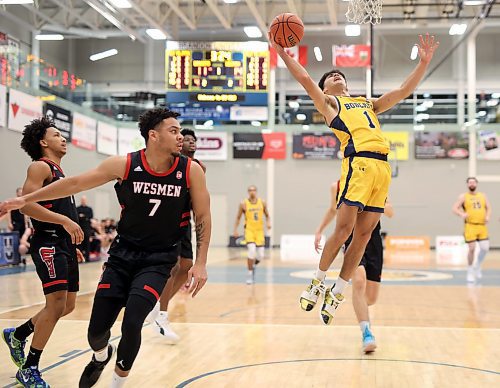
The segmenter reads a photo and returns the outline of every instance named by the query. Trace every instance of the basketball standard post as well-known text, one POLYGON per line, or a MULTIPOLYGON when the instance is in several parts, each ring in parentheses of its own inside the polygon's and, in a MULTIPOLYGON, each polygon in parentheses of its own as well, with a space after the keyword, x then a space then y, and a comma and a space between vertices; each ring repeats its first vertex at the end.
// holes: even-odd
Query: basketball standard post
MULTIPOLYGON (((274 215, 275 203, 274 199, 275 195, 275 159, 267 159, 266 166, 267 174, 267 199, 266 197, 268 208, 269 216, 271 220, 272 226, 269 232, 270 242, 270 246, 271 248, 274 240, 274 230, 275 220, 274 215)), ((275 129, 275 108, 276 100, 275 96, 276 90, 276 69, 269 66, 270 70, 269 69, 268 103, 268 130, 273 133, 275 129)))

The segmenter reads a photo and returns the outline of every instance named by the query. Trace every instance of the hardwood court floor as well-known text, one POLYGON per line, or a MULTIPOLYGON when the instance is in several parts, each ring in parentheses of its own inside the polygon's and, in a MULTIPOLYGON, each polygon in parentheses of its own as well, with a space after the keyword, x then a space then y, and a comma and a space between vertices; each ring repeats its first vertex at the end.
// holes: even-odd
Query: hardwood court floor
MULTIPOLYGON (((334 325, 327 327, 321 323, 316 310, 308 313, 301 311, 298 305, 298 296, 307 283, 312 267, 280 260, 278 249, 272 252, 271 259, 263 262, 254 286, 244 285, 246 273, 242 252, 213 248, 209 262, 209 285, 194 299, 180 293, 172 303, 170 313, 173 327, 183 339, 175 346, 166 345, 149 327, 144 327, 142 347, 126 386, 165 387, 273 387, 284 385, 291 387, 500 387, 500 252, 490 252, 482 281, 474 286, 466 286, 463 268, 437 265, 433 259, 423 263, 391 263, 387 268, 378 303, 371 311, 374 331, 379 347, 372 355, 362 355, 360 333, 351 304, 350 287, 347 293, 348 301, 339 309, 334 325)), ((86 339, 86 332, 95 286, 100 273, 100 263, 81 265, 81 295, 78 300, 76 311, 59 323, 42 357, 45 379, 54 387, 76 387, 81 372, 91 356, 86 339)), ((15 326, 40 308, 43 298, 35 272, 25 272, 0 276, 0 327, 15 326)), ((9 358, 4 344, 0 344, 0 387, 13 386, 15 369, 9 358)), ((108 387, 112 370, 110 364, 96 387, 108 387)), ((113 342, 118 343, 120 331, 119 321, 113 329, 113 342)))

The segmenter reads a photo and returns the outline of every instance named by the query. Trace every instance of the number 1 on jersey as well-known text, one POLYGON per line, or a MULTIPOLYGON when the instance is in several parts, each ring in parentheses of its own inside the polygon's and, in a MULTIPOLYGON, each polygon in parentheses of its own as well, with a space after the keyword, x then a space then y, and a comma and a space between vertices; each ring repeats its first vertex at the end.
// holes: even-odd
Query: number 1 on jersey
POLYGON ((373 129, 374 127, 375 129, 375 126, 369 115, 367 111, 364 111, 363 113, 366 117, 368 121, 369 125, 369 127, 373 129))
POLYGON ((154 215, 159 207, 161 203, 161 200, 159 199, 150 199, 149 202, 150 203, 154 204, 152 209, 150 213, 149 212, 149 216, 154 216, 154 215))

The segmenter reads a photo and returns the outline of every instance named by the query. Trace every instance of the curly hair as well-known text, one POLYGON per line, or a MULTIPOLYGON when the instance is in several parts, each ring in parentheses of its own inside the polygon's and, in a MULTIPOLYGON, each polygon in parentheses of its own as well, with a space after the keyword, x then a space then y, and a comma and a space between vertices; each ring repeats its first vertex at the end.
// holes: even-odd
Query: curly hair
POLYGON ((30 124, 26 125, 23 131, 23 137, 20 144, 22 149, 30 156, 32 160, 37 160, 43 157, 42 148, 40 142, 44 137, 48 128, 51 127, 55 127, 54 121, 46 117, 42 117, 31 121, 30 124))
POLYGON ((347 86, 347 80, 344 74, 344 73, 337 69, 334 69, 328 72, 323 75, 318 83, 318 87, 319 86, 321 90, 324 90, 324 84, 327 78, 331 75, 335 74, 339 74, 343 78, 346 83, 346 88, 347 86))
POLYGON ((138 124, 141 134, 144 138, 147 144, 149 136, 148 135, 149 130, 154 129, 165 119, 172 118, 176 118, 180 116, 180 113, 176 112, 163 108, 156 108, 147 111, 140 116, 138 124))
POLYGON ((188 135, 193 137, 196 142, 197 140, 197 138, 195 133, 194 130, 186 128, 184 128, 181 130, 181 134, 184 136, 188 135))

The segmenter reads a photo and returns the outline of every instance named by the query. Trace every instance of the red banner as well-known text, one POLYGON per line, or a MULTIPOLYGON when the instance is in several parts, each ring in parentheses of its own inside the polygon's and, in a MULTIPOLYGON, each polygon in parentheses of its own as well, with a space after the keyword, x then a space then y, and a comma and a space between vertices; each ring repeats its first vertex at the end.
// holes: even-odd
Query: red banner
POLYGON ((271 133, 263 134, 264 144, 264 150, 263 154, 262 159, 286 159, 286 133, 277 132, 279 133, 271 133))
POLYGON ((340 45, 342 46, 333 45, 332 47, 333 67, 369 67, 371 60, 370 45, 340 45))

